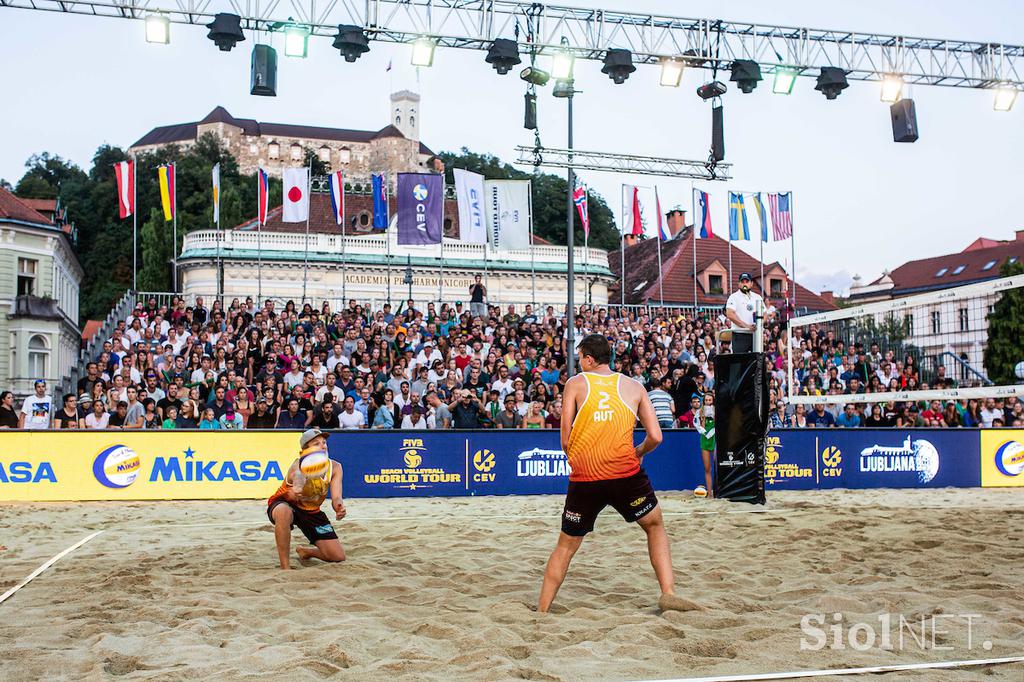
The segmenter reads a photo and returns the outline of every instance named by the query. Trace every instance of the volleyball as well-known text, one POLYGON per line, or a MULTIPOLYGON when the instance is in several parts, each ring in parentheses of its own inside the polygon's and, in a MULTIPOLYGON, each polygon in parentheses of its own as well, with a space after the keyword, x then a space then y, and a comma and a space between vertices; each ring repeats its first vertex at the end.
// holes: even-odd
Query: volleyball
POLYGON ((303 475, 307 479, 313 479, 318 478, 322 480, 329 480, 331 471, 331 461, 326 451, 319 449, 304 453, 300 457, 299 468, 303 475))
POLYGON ((704 485, 698 485, 693 492, 694 496, 699 498, 703 498, 707 497, 707 491, 704 485))

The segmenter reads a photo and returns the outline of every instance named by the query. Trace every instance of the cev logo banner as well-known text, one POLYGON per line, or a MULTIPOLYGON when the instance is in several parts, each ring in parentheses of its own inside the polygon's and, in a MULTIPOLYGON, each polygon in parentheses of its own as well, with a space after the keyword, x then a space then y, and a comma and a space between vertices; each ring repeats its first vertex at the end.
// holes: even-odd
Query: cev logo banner
POLYGON ((0 436, 0 501, 207 499, 253 499, 269 497, 277 488, 298 452, 298 435, 293 432, 257 432, 222 434, 207 432, 147 432, 99 431, 95 432, 14 432, 0 436))
POLYGON ((995 429, 981 431, 981 478, 983 487, 1024 487, 1024 430, 1014 430, 995 429))

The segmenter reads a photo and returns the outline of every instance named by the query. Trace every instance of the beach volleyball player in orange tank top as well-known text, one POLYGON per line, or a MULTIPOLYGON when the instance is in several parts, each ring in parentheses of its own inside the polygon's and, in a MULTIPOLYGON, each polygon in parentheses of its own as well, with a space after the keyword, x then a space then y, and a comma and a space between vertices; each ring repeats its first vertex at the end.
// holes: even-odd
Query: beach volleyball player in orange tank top
POLYGON ((627 522, 635 522, 646 532, 649 556, 662 592, 658 605, 664 610, 691 610, 701 607, 675 594, 670 548, 661 509, 652 486, 641 465, 643 458, 662 442, 662 432, 646 391, 638 382, 610 369, 611 346, 604 336, 592 333, 581 341, 577 350, 582 373, 569 379, 563 394, 563 414, 561 424, 561 442, 571 470, 559 538, 546 566, 538 607, 539 612, 547 612, 566 575, 570 562, 601 511, 610 504, 627 522), (634 446, 633 433, 638 419, 647 436, 639 446, 634 446))

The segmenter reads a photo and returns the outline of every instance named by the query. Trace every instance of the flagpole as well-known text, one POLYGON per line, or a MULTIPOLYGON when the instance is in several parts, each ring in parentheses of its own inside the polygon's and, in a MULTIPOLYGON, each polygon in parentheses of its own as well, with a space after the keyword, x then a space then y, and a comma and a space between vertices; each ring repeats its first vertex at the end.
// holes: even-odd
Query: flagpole
MULTIPOLYGON (((221 250, 222 234, 219 210, 218 205, 216 227, 217 251, 217 286, 218 298, 223 298, 223 282, 224 278, 223 271, 223 265, 221 257, 221 250)), ((219 204, 219 188, 217 200, 219 204)), ((175 227, 176 225, 176 211, 175 213, 175 227)))
MULTIPOLYGON (((172 228, 173 250, 172 262, 173 264, 173 289, 174 293, 178 293, 178 261, 177 232, 176 228, 177 218, 176 202, 177 188, 177 178, 175 177, 175 188, 173 200, 173 217, 172 228)), ((176 164, 175 166, 175 174, 176 176, 176 164)))
POLYGON ((660 305, 664 306, 663 278, 662 259, 662 218, 660 206, 660 201, 657 194, 657 189, 655 186, 656 202, 656 209, 658 213, 656 225, 657 231, 656 237, 658 245, 659 291, 660 305))
MULTIPOLYGON (((258 192, 257 199, 258 205, 257 214, 257 244, 258 266, 258 306, 262 304, 262 245, 261 239, 262 217, 262 213, 259 201, 259 195, 262 190, 261 173, 261 167, 257 166, 257 172, 258 192)), ((269 203, 269 178, 268 176, 267 189, 267 200, 269 203)))
MULTIPOLYGON (((342 236, 341 243, 342 265, 342 303, 340 307, 343 309, 347 302, 347 276, 346 225, 347 221, 345 209, 345 199, 344 176, 342 174, 340 191, 341 195, 341 218, 342 236)), ((372 190, 372 172, 371 174, 371 192, 372 190)))
POLYGON ((764 296, 765 294, 764 283, 764 264, 763 255, 764 233, 762 228, 761 236, 759 234, 760 250, 760 283, 761 295, 764 296))
POLYGON ((137 292, 137 275, 138 271, 137 264, 137 215, 138 211, 137 200, 137 155, 133 154, 132 159, 132 172, 133 196, 132 205, 133 227, 133 265, 132 286, 133 292, 137 292))
POLYGON ((792 294, 793 303, 791 312, 791 316, 796 316, 797 294, 795 278, 796 269, 795 260, 795 231, 793 225, 793 192, 789 191, 789 209, 791 252, 791 264, 792 270, 791 274, 792 294))
POLYGON ((589 275, 589 226, 585 233, 584 269, 585 275, 584 279, 586 284, 586 291, 585 300, 588 305, 592 303, 591 294, 591 281, 589 275))
POLYGON ((694 316, 696 319, 698 302, 697 297, 698 293, 697 268, 697 231, 695 205, 694 197, 695 195, 695 190, 692 180, 691 182, 691 235, 693 258, 694 311, 694 316))
POLYGON ((307 295, 308 264, 309 246, 309 216, 311 209, 311 199, 310 195, 311 187, 311 162, 309 163, 307 177, 307 191, 306 195, 307 207, 307 211, 305 234, 304 267, 303 275, 302 298, 303 305, 306 303, 307 295))
MULTIPOLYGON (((531 285, 532 289, 531 300, 532 304, 536 307, 536 290, 535 267, 535 251, 533 226, 532 203, 532 179, 529 185, 528 197, 529 227, 529 245, 531 257, 531 285)), ((569 285, 574 287, 574 282, 569 285)))
POLYGON ((446 195, 446 188, 445 177, 442 175, 442 220, 441 227, 440 250, 439 272, 438 307, 440 306, 443 299, 444 254, 444 219, 446 195))
MULTIPOLYGON (((390 213, 389 209, 390 191, 388 184, 389 177, 386 171, 382 175, 382 183, 384 187, 385 197, 385 231, 387 258, 387 300, 390 305, 392 296, 391 285, 391 258, 390 235, 390 213)), ((372 186, 372 178, 371 180, 371 188, 372 186)))

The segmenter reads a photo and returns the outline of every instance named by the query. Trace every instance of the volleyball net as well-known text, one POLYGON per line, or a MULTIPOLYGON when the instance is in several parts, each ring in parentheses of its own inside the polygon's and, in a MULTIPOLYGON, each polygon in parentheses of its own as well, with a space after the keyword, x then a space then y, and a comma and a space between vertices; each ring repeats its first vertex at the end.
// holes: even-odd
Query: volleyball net
MULTIPOLYGON (((788 322, 787 392, 789 401, 795 404, 869 403, 1000 398, 1024 395, 1024 384, 993 380, 986 369, 984 353, 989 342, 989 324, 998 311, 997 305, 1004 296, 1021 297, 1024 277, 1019 275, 904 297, 869 302, 836 310, 793 318, 788 322)), ((1019 341, 1019 361, 1024 361, 1024 340, 1019 341)), ((1012 380, 1023 381, 1023 375, 1012 380)))

